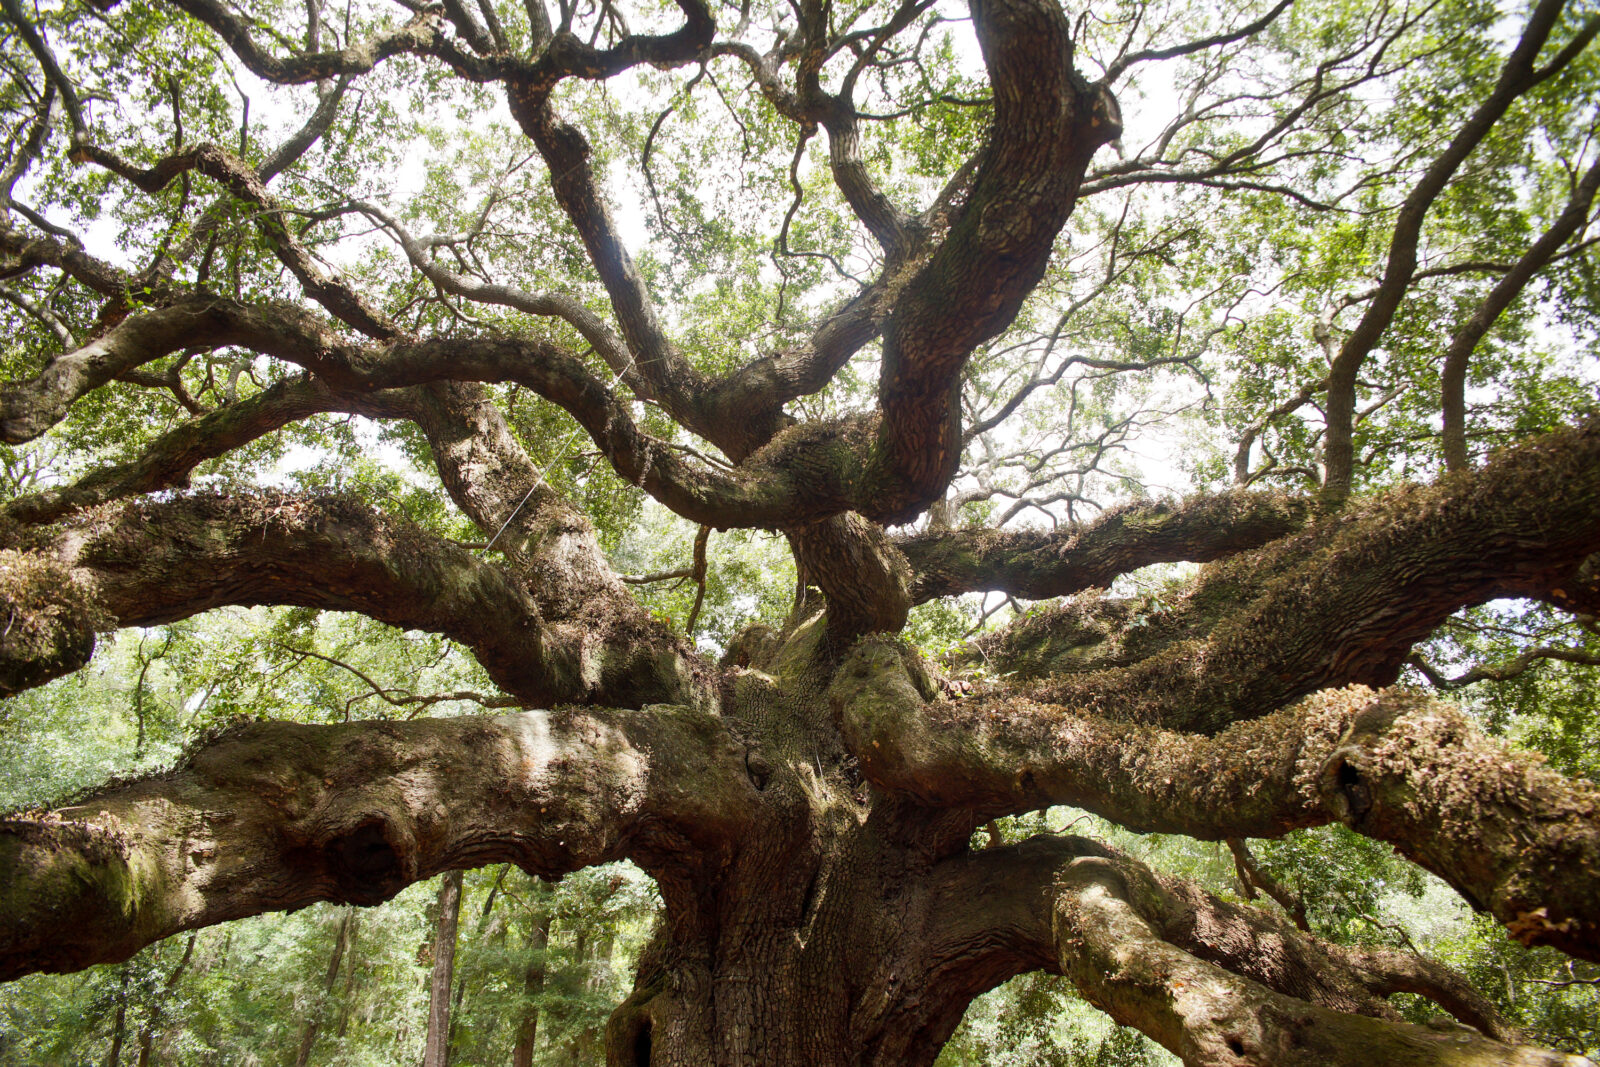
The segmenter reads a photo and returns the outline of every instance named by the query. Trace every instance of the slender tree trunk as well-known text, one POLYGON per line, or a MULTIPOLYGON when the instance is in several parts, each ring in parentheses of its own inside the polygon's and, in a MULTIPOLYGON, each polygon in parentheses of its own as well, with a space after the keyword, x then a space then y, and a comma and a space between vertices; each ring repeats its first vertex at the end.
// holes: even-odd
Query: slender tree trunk
POLYGON ((442 877, 438 901, 438 917, 435 937, 428 1026, 423 1067, 448 1067, 448 1048, 450 1005, 463 875, 461 871, 451 871, 442 877))
POLYGON ((528 926, 528 962, 524 976, 523 1012, 513 1049, 512 1067, 531 1067, 539 1020, 539 1000, 544 988, 546 973, 546 954, 552 918, 550 911, 546 909, 539 913, 528 926))
POLYGON ((355 908, 346 907, 340 919, 323 987, 324 992, 323 1003, 316 1004, 308 1013, 303 1026, 294 1067, 304 1067, 308 1064, 320 1027, 321 1017, 334 993, 344 955, 348 947, 350 933, 354 920, 355 908))
POLYGON ((118 1067, 122 1048, 125 1039, 128 990, 132 962, 122 964, 120 971, 120 979, 116 1010, 114 1016, 111 1045, 105 1060, 105 1067, 118 1067))
POLYGON ((359 911, 352 907, 349 911, 349 928, 345 979, 339 999, 338 1018, 336 1036, 341 1039, 346 1036, 351 1010, 351 1001, 356 982, 359 964, 359 958, 356 951, 355 942, 359 927, 359 911))
MULTIPOLYGON (((475 928, 475 937, 481 938, 487 928, 509 865, 505 864, 501 866, 480 911, 475 928)), ((456 1044, 466 1001, 467 983, 464 979, 456 983, 454 1003, 450 1013, 448 1045, 453 1049, 456 1044)))
MULTIPOLYGON (((616 939, 614 931, 608 930, 601 938, 590 961, 589 972, 585 980, 586 989, 591 995, 598 996, 603 992, 611 973, 611 967, 616 939)), ((574 1064, 595 1063, 603 1056, 603 1027, 587 1028, 574 1039, 574 1064)))
POLYGON ((192 958, 197 938, 197 932, 190 932, 182 957, 162 985, 159 996, 151 1008, 148 1018, 139 1035, 139 1046, 138 1067, 149 1067, 153 1059, 155 1038, 158 1033, 167 998, 173 993, 192 958))

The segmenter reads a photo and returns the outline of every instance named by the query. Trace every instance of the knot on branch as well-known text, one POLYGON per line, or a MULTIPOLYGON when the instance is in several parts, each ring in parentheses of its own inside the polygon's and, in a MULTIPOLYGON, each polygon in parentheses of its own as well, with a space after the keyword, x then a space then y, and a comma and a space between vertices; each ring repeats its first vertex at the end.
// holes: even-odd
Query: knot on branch
POLYGON ((414 850, 398 846, 392 838, 389 821, 376 815, 360 822, 352 828, 329 839, 322 850, 328 869, 341 891, 340 895, 351 903, 366 906, 379 904, 389 899, 417 878, 414 850))

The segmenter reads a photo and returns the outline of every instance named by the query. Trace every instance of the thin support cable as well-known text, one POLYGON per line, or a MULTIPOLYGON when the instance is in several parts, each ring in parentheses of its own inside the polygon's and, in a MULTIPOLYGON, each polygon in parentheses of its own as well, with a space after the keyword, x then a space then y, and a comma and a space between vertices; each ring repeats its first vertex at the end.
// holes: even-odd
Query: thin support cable
MULTIPOLYGON (((545 477, 555 464, 570 457, 569 447, 582 428, 578 426, 573 429, 562 443, 556 456, 549 461, 543 469, 539 471, 529 489, 520 502, 516 505, 490 540, 484 547, 483 551, 487 552, 491 549, 540 485, 544 483, 545 477)), ((624 374, 633 367, 633 361, 631 357, 628 364, 616 372, 608 389, 614 390, 624 374)))

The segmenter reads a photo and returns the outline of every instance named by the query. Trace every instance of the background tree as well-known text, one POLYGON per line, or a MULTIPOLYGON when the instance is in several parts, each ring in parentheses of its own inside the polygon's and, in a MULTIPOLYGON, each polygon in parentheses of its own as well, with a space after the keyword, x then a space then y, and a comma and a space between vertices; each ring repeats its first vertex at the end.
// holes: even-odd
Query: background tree
MULTIPOLYGON (((976 996, 1017 975, 1058 974, 1086 1001, 1192 1063, 1564 1062, 1537 1042, 1592 1048, 1578 1024, 1509 1013, 1455 970, 1416 952, 1377 909, 1426 888, 1376 846, 1393 846, 1524 945, 1600 960, 1600 845, 1586 676, 1600 649, 1600 429, 1592 402, 1594 298, 1587 231, 1600 174, 1594 20, 1563 5, 1275 6, 1228 12, 1174 2, 1064 11, 1049 0, 712 6, 303 4, 5 2, 0 298, 8 319, 0 673, 9 718, 133 724, 132 757, 80 744, 0 825, 0 978, 130 961, 109 1002, 125 1045, 181 1044, 169 1005, 216 948, 167 936, 320 901, 373 906, 439 873, 509 864, 547 880, 627 857, 655 879, 661 917, 601 1041, 581 1010, 546 999, 533 1028, 548 1051, 631 1064, 931 1064, 976 996), (104 632, 130 665, 108 701, 67 698, 104 632), (1024 838, 1009 819, 1065 804, 1104 820, 1024 838), (1215 844, 1144 850, 1126 831, 1215 844), (67 789, 122 768, 142 772, 71 796, 67 789)), ((617 936, 526 918, 505 995, 604 997, 617 936)), ((307 938, 296 992, 327 997, 335 932, 307 938)), ((1591 974, 1534 960, 1524 977, 1583 997, 1591 974)), ((268 1045, 298 1055, 307 1017, 278 1008, 268 1045)), ((1514 954, 1480 934, 1453 954, 1466 969, 1514 954)), ((424 1040, 414 1021, 385 1032, 394 1058, 424 1040)), ((504 1049, 530 1028, 526 1009, 500 1013, 504 1049)), ((463 878, 463 916, 503 891, 463 878)), ((1085 1056, 1148 1054, 1120 1031, 1085 1056)), ((1028 978, 1036 1020, 1060 989, 1028 978)))

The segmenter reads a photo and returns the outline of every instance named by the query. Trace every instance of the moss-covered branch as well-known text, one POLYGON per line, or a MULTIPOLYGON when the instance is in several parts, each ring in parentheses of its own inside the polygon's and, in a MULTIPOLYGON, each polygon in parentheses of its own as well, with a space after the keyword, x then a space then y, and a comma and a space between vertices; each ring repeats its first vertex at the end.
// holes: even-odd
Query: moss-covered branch
MULTIPOLYGON (((1527 1065, 1584 1065, 1588 1060, 1529 1046, 1508 1044, 1467 1027, 1423 1027, 1402 1022, 1380 1001, 1351 1008, 1330 1006, 1359 990, 1360 971, 1335 962, 1338 952, 1284 926, 1274 937, 1258 937, 1243 910, 1197 896, 1182 897, 1139 865, 1108 850, 1097 856, 1083 849, 1057 871, 1051 890, 1051 929, 1060 969, 1089 1001, 1123 1024, 1135 1027, 1193 1065, 1233 1065, 1251 1063, 1312 1067, 1330 1064, 1527 1065), (1357 980, 1349 990, 1337 990, 1340 978, 1357 980)), ((1490 1020, 1476 1021, 1494 1031, 1490 1020)))
MULTIPOLYGON (((1086 838, 1039 836, 1011 845, 957 856, 939 865, 930 876, 927 938, 930 957, 982 972, 990 981, 1030 969, 1069 974, 1084 988, 1081 953, 1093 944, 1085 941, 1080 894, 1096 886, 1144 927, 1142 940, 1125 946, 1130 956, 1083 990, 1099 997, 1155 959, 1183 960, 1187 972, 1168 972, 1169 992, 1181 994, 1196 976, 1208 974, 1230 992, 1236 1009, 1257 1010, 1292 999, 1316 1026, 1369 1032, 1403 1044, 1417 1037, 1386 998, 1401 990, 1425 996, 1477 1031, 1468 1040, 1520 1044, 1522 1036, 1456 974, 1435 961, 1380 948, 1351 948, 1332 944, 1297 929, 1276 912, 1223 900, 1190 882, 1157 873, 1126 854, 1086 838), (1339 1016, 1366 1017, 1368 1024, 1339 1016)), ((1118 1019, 1173 1047, 1163 1036, 1172 1020, 1148 1004, 1118 1019)), ((1361 1051, 1351 1048, 1355 1061, 1333 1050, 1327 1037, 1311 1041, 1324 1049, 1323 1063, 1360 1062, 1361 1051)), ((1241 1062, 1295 1062, 1263 1056, 1241 1062)))
POLYGON ((628 855, 652 870, 684 874, 710 862, 735 839, 748 818, 754 791, 744 772, 743 749, 713 716, 663 704, 644 711, 537 711, 486 717, 320 726, 260 722, 238 726, 203 744, 174 771, 112 788, 56 811, 19 812, 0 819, 0 981, 39 971, 67 971, 126 958, 143 946, 173 933, 267 911, 290 910, 323 900, 372 905, 439 871, 509 861, 545 878, 628 855))
POLYGON ((1266 714, 1318 689, 1355 683, 1378 687, 1394 683, 1416 644, 1460 608, 1503 597, 1545 597, 1581 589, 1572 579, 1600 545, 1600 420, 1535 439, 1503 453, 1480 471, 1448 476, 1431 486, 1397 488, 1254 551, 1241 552, 1206 568, 1184 592, 1163 602, 1137 603, 1082 599, 1024 620, 984 643, 984 658, 994 670, 1042 678, 1030 692, 1041 701, 1177 729, 1216 732, 1237 721, 1266 714))
POLYGON ((1206 562, 1267 544, 1300 528, 1311 517, 1311 503, 1282 494, 1236 491, 1176 503, 1130 504, 1089 523, 1057 530, 956 530, 932 531, 895 540, 915 572, 913 595, 917 603, 967 592, 996 590, 1031 599, 1047 599, 1107 585, 1118 576, 1148 565, 1166 562, 1206 562))
POLYGON ((1583 958, 1600 959, 1600 787, 1570 780, 1482 735, 1451 705, 1396 691, 1376 693, 1361 687, 1323 693, 1269 716, 1240 723, 1212 737, 1179 733, 1016 698, 934 700, 914 661, 887 641, 864 643, 851 654, 829 694, 847 742, 871 781, 935 806, 972 809, 974 826, 994 815, 1066 804, 1086 808, 1129 828, 1218 840, 1236 836, 1269 837, 1335 820, 1392 845, 1457 888, 1476 908, 1489 912, 1525 943, 1549 944, 1583 958))
POLYGON ((385 517, 349 498, 196 494, 165 501, 146 501, 84 516, 46 540, 23 543, 17 575, 55 566, 72 581, 13 581, 0 589, 6 605, 19 621, 40 620, 40 640, 0 644, 5 689, 14 692, 77 668, 87 660, 96 626, 156 625, 226 605, 294 605, 359 612, 394 626, 447 634, 470 648, 501 687, 531 703, 570 701, 629 704, 654 699, 703 703, 696 677, 671 636, 619 625, 610 631, 578 625, 553 627, 540 611, 538 600, 511 570, 478 560, 470 553, 406 522, 385 517))

